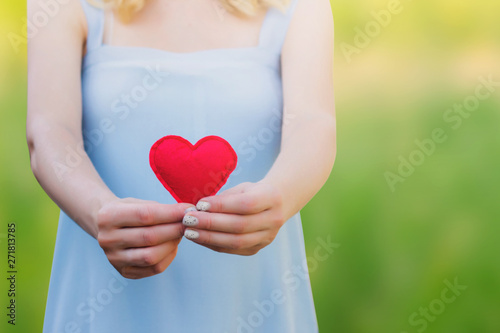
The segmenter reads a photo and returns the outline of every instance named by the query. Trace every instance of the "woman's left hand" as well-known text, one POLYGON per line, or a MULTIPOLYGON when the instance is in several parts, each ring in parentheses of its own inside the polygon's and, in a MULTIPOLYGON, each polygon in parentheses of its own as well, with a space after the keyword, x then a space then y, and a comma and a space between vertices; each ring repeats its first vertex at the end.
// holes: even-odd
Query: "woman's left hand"
POLYGON ((283 196, 277 188, 269 183, 259 182, 257 183, 243 183, 225 191, 218 195, 204 198, 199 201, 197 205, 198 211, 190 211, 184 216, 183 223, 187 228, 185 232, 185 237, 197 243, 215 251, 241 255, 253 255, 273 241, 279 230, 286 221, 283 206, 283 196))

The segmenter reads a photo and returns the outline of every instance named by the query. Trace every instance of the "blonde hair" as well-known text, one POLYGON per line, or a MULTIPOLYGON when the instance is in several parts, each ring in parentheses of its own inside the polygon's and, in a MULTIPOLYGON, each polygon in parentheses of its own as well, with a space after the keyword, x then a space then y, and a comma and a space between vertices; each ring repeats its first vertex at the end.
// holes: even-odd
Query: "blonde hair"
MULTIPOLYGON (((274 7, 284 12, 290 3, 291 0, 213 0, 218 2, 228 11, 236 15, 251 16, 255 15, 259 9, 274 7)), ((103 7, 103 6, 115 9, 121 21, 126 22, 130 21, 136 13, 138 13, 146 4, 148 0, 88 0, 88 2, 96 6, 103 7)))

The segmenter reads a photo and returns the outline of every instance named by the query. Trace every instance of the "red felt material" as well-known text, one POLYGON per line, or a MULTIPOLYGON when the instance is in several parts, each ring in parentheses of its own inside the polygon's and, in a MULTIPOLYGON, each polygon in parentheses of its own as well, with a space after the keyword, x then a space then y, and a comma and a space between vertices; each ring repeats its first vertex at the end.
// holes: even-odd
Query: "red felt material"
POLYGON ((235 169, 237 162, 237 155, 229 143, 221 137, 215 136, 208 136, 201 139, 193 146, 190 142, 179 136, 170 135, 159 139, 150 149, 150 165, 157 177, 164 186, 177 201, 195 204, 203 197, 215 195, 226 182, 229 176, 235 169))

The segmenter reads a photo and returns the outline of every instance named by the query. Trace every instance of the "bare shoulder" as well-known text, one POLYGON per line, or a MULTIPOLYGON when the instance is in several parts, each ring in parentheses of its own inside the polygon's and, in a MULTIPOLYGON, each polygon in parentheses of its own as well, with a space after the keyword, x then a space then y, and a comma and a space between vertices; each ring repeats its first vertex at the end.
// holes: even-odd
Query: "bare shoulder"
POLYGON ((282 64, 285 70, 289 71, 296 67, 307 67, 312 70, 311 66, 320 70, 330 71, 332 66, 334 43, 334 29, 332 9, 329 0, 296 0, 298 2, 292 16, 282 50, 282 64))
POLYGON ((49 128, 58 122, 75 133, 81 130, 80 122, 81 118, 81 89, 80 85, 82 58, 86 37, 86 20, 80 0, 27 0, 28 50, 28 108, 27 129, 37 131, 43 128, 49 128), (39 124, 50 124, 45 127, 39 124))
POLYGON ((295 19, 295 21, 299 21, 300 17, 308 17, 318 24, 327 24, 332 25, 333 18, 332 17, 332 10, 330 0, 296 0, 297 2, 294 14, 293 13, 294 17, 299 19, 295 19))
POLYGON ((81 0, 27 0, 27 10, 28 32, 30 35, 29 41, 35 41, 37 36, 53 35, 54 33, 63 34, 67 33, 80 38, 85 39, 87 31, 87 24, 84 12, 82 7, 81 0))
POLYGON ((333 74, 334 30, 332 10, 329 0, 297 0, 298 2, 291 20, 282 50, 282 75, 285 104, 290 112, 298 114, 302 112, 330 115, 334 108, 333 87, 333 74))
POLYGON ((329 0, 296 0, 298 1, 290 23, 283 50, 284 53, 295 47, 320 43, 328 47, 333 47, 334 29, 332 10, 331 5, 329 0))

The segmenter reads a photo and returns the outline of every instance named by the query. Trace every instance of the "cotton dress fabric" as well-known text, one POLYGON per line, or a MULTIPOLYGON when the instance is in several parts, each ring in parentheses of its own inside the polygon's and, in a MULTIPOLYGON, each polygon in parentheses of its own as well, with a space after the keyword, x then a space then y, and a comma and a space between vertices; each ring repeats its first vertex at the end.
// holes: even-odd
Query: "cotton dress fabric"
MULTIPOLYGON (((82 65, 83 129, 86 150, 99 174, 112 191, 119 197, 131 197, 171 204, 176 202, 158 180, 149 165, 149 149, 158 139, 166 135, 178 135, 193 143, 208 135, 218 135, 230 143, 238 155, 238 165, 221 191, 245 182, 257 182, 265 176, 279 153, 283 118, 283 100, 280 62, 281 50, 297 0, 293 0, 286 13, 273 8, 268 10, 260 34, 259 46, 254 47, 218 49, 186 53, 178 53, 143 47, 121 47, 103 44, 104 12, 81 0, 88 24, 87 52, 82 65)), ((177 256, 167 270, 155 276, 137 280, 123 278, 112 266, 97 242, 62 211, 59 222, 44 322, 44 333, 90 332, 95 333, 252 333, 312 333, 318 330, 307 268, 302 226, 299 214, 295 215, 282 227, 274 241, 254 256, 241 256, 218 253, 184 239, 180 243, 177 256)), ((78 148, 68 147, 69 161, 77 162, 78 148)))

